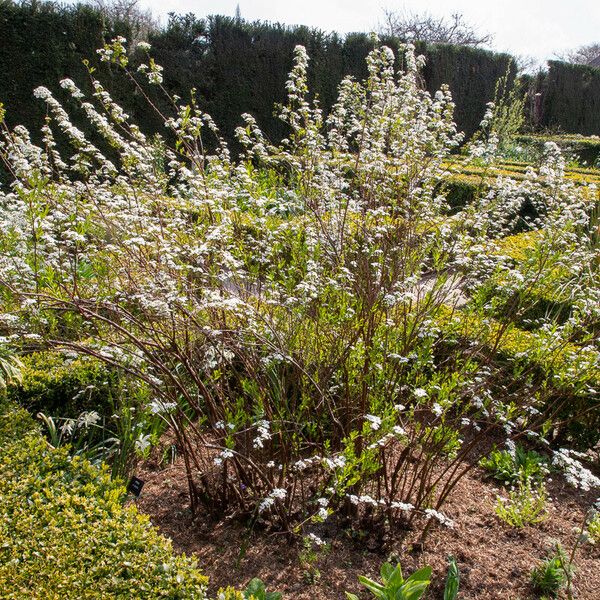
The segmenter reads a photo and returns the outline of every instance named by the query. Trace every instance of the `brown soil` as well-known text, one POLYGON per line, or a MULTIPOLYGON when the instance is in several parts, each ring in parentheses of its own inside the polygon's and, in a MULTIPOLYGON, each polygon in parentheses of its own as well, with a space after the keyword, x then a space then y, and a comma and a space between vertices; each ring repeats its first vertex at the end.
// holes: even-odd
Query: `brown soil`
MULTIPOLYGON (((570 488, 557 476, 548 486, 550 496, 549 517, 539 525, 518 530, 505 525, 494 514, 495 499, 500 490, 494 483, 485 480, 483 473, 475 471, 460 482, 443 511, 456 523, 454 530, 437 526, 432 530, 423 549, 419 546, 417 532, 397 531, 381 540, 336 528, 334 524, 325 524, 313 531, 328 543, 329 549, 316 555, 313 561, 302 560, 302 544, 279 534, 251 531, 241 523, 226 518, 218 522, 200 517, 191 520, 185 480, 180 464, 158 471, 147 465, 136 474, 147 482, 137 506, 147 514, 162 533, 172 539, 175 550, 196 556, 203 572, 210 577, 210 591, 214 593, 221 586, 233 585, 241 587, 254 577, 262 578, 268 590, 283 592, 284 600, 343 600, 345 590, 360 594, 357 575, 377 576, 381 562, 389 558, 400 559, 405 575, 426 564, 432 565, 434 583, 427 598, 442 598, 448 555, 456 556, 461 576, 459 598, 486 600, 523 600, 539 597, 529 587, 529 574, 533 566, 545 557, 557 540, 570 553, 585 512, 598 497, 593 493, 583 493, 570 488)), ((600 547, 586 544, 577 551, 574 585, 575 597, 582 600, 600 600, 600 547)))

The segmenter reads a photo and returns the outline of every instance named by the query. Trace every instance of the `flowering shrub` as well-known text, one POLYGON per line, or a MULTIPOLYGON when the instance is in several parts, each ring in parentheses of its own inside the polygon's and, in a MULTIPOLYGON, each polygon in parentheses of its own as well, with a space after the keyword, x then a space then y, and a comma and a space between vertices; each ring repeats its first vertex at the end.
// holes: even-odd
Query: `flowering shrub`
MULTIPOLYGON (((34 94, 47 104, 50 117, 42 130, 44 146, 34 146, 25 128, 5 129, 1 152, 15 182, 0 196, 0 282, 6 343, 16 346, 25 338, 93 357, 136 378, 151 390, 148 401, 171 429, 186 467, 192 509, 252 516, 285 529, 302 528, 338 515, 375 524, 410 522, 453 524, 441 509, 456 483, 480 458, 492 430, 508 437, 549 431, 560 402, 555 387, 535 380, 535 365, 516 365, 510 385, 499 352, 518 331, 514 324, 533 296, 558 276, 571 290, 572 314, 566 323, 545 322, 536 341, 536 360, 547 364, 569 344, 585 347, 584 364, 597 366, 598 352, 589 341, 588 319, 598 317, 597 247, 590 243, 587 191, 565 180, 563 159, 555 146, 548 146, 543 166, 518 181, 501 177, 471 203, 452 215, 440 181, 447 176, 445 165, 462 140, 452 120, 453 104, 447 87, 432 96, 419 87, 418 71, 424 60, 404 47, 406 70, 395 74, 393 51, 381 46, 368 55, 366 81, 343 80, 337 102, 326 120, 308 96, 306 51, 298 46, 280 116, 290 133, 278 147, 270 144, 250 114, 237 132, 243 152, 234 160, 211 119, 194 103, 182 105, 173 97, 174 116, 165 116, 166 140, 148 140, 93 77, 94 98, 87 99, 70 79, 61 83, 113 151, 107 157, 73 125, 59 102, 43 87, 34 94), (516 265, 497 251, 502 238, 513 231, 525 197, 535 204, 537 216, 525 225, 541 232, 530 257, 516 265), (498 322, 480 290, 491 285, 515 302, 498 322), (55 130, 70 140, 74 153, 66 158, 55 151, 55 130), (467 339, 459 330, 469 324, 467 339)), ((122 38, 102 49, 101 58, 124 70, 142 95, 149 84, 163 91, 161 69, 151 61, 135 73, 129 72, 122 38)), ((492 161, 497 146, 492 133, 470 146, 470 160, 492 161)), ((566 376, 579 360, 574 351, 564 358, 566 376)))

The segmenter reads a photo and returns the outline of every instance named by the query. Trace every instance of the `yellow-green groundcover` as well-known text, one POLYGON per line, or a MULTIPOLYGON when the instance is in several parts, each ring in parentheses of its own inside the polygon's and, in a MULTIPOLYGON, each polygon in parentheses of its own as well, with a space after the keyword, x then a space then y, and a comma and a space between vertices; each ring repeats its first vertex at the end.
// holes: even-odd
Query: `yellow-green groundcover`
POLYGON ((98 469, 79 457, 71 457, 66 450, 50 448, 27 413, 0 398, 0 599, 39 599, 136 598, 206 599, 206 579, 188 557, 174 555, 169 541, 159 535, 145 516, 139 514, 134 506, 124 506, 125 488, 112 480, 105 469, 98 469))

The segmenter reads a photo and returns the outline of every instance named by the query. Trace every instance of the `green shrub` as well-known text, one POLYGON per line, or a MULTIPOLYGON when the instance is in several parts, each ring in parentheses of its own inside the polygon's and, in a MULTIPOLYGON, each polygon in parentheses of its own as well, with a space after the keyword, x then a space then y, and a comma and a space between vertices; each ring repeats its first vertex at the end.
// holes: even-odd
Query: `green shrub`
POLYGON ((590 542, 594 544, 600 543, 600 512, 594 510, 587 523, 587 532, 590 542))
POLYGON ((268 592, 265 587, 264 583, 259 578, 254 578, 249 583, 245 590, 242 592, 232 587, 222 588, 218 591, 216 600, 281 600, 282 594, 278 592, 268 592))
POLYGON ((123 506, 125 489, 110 479, 106 468, 97 469, 84 459, 72 457, 63 449, 50 449, 25 411, 5 402, 0 404, 0 587, 2 599, 138 598, 204 599, 207 580, 197 569, 195 563, 184 556, 174 557, 170 543, 152 528, 148 518, 139 514, 134 506, 123 506))
MULTIPOLYGON (((389 563, 384 563, 381 568, 381 583, 375 581, 363 576, 359 576, 360 583, 371 592, 372 596, 381 600, 417 600, 421 598, 431 583, 431 577, 432 569, 428 566, 420 569, 411 574, 408 578, 404 579, 401 567, 399 563, 394 567, 389 563)), ((346 592, 346 596, 348 600, 359 600, 357 595, 346 592)))
POLYGON ((600 138, 597 136, 586 136, 575 134, 560 134, 556 135, 526 135, 518 136, 516 140, 524 144, 536 148, 541 148, 547 142, 555 142, 567 156, 572 156, 575 160, 581 164, 590 165, 598 165, 600 158, 600 138))
POLYGON ((567 558, 561 547, 557 546, 556 553, 542 562, 531 571, 530 580, 532 587, 536 592, 556 598, 559 592, 567 583, 567 558))
POLYGON ((456 211, 470 204, 474 201, 481 186, 481 182, 471 177, 463 175, 454 175, 443 184, 443 191, 445 192, 448 204, 452 211, 456 211))
POLYGON ((543 485, 541 484, 534 488, 530 482, 520 482, 517 487, 510 491, 507 499, 499 497, 496 506, 496 513, 499 518, 510 526, 517 528, 521 528, 527 525, 534 525, 539 523, 546 519, 547 515, 546 506, 547 493, 543 485))
MULTIPOLYGON (((399 562, 395 567, 389 563, 385 563, 380 567, 381 583, 363 576, 359 576, 360 583, 370 591, 371 595, 381 600, 417 600, 424 595, 431 582, 432 567, 426 566, 416 571, 407 578, 403 577, 401 566, 399 562)), ((455 600, 458 593, 460 578, 459 570, 456 561, 453 557, 449 557, 449 566, 443 596, 444 600, 455 600)), ((358 600, 358 596, 346 591, 346 599, 351 600, 358 600)))
POLYGON ((21 358, 22 366, 21 373, 22 381, 9 389, 8 398, 34 413, 41 412, 51 415, 76 418, 83 411, 94 410, 103 415, 110 415, 114 410, 114 401, 119 393, 119 374, 115 371, 111 371, 100 361, 86 357, 71 359, 59 352, 49 351, 31 353, 21 358))
MULTIPOLYGON (((585 348, 569 343, 553 346, 551 333, 525 331, 517 327, 511 327, 502 334, 495 349, 494 363, 497 368, 505 369, 508 376, 520 382, 525 375, 534 380, 537 385, 553 390, 551 400, 555 403, 556 415, 562 424, 555 429, 558 434, 580 448, 586 449, 594 446, 600 439, 600 404, 596 390, 600 387, 600 355, 595 349, 585 348), (547 354, 549 346, 555 348, 551 355, 547 354)), ((440 312, 436 318, 445 340, 455 340, 456 344, 477 342, 482 344, 482 353, 489 352, 486 348, 494 345, 501 327, 500 323, 492 319, 484 319, 478 315, 464 311, 453 311, 449 308, 440 312)))
POLYGON ((513 451, 494 449, 488 457, 484 457, 480 462, 482 467, 491 472, 493 478, 508 484, 512 484, 522 481, 542 481, 547 470, 546 461, 544 457, 535 451, 527 450, 522 447, 517 445, 513 451))

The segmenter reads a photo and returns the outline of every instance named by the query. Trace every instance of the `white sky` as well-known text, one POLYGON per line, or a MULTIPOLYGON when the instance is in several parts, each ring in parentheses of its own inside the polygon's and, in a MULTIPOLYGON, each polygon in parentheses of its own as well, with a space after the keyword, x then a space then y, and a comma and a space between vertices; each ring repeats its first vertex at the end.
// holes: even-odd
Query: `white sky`
POLYGON ((233 15, 239 2, 242 17, 249 20, 256 19, 314 26, 327 30, 342 32, 375 30, 382 17, 384 8, 395 10, 405 8, 410 11, 431 13, 436 16, 448 16, 454 12, 461 12, 467 21, 480 30, 494 34, 493 49, 524 56, 530 56, 540 61, 552 58, 554 54, 593 42, 600 42, 600 0, 373 0, 299 0, 295 1, 239 0, 140 0, 140 5, 151 8, 155 15, 162 17, 163 22, 168 12, 192 12, 201 17, 211 14, 233 15))

